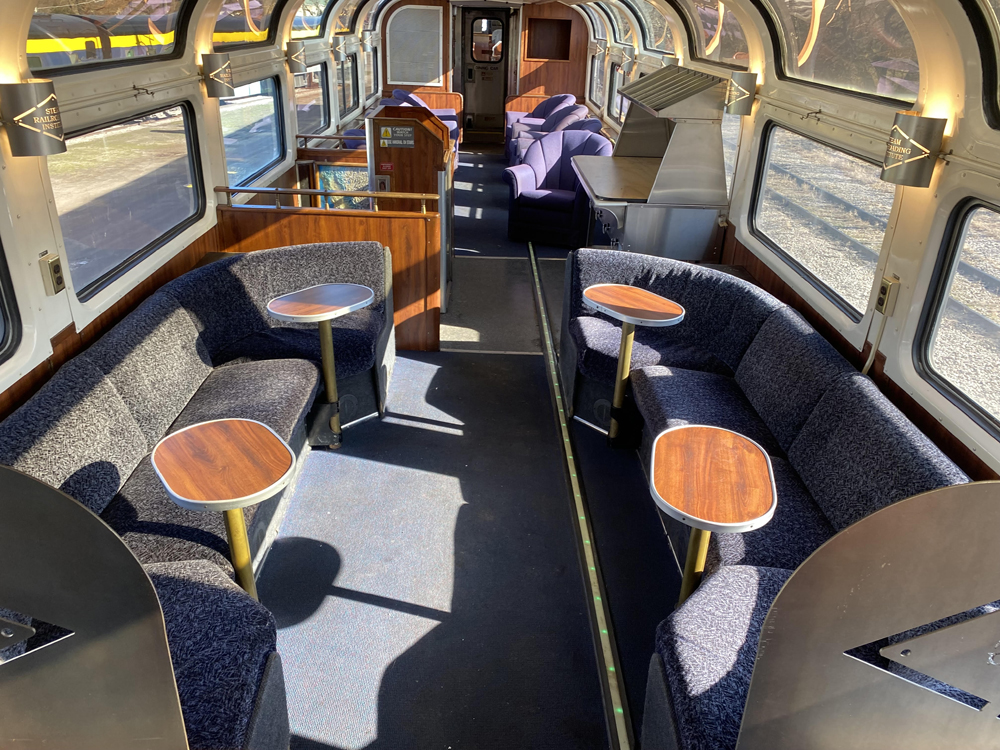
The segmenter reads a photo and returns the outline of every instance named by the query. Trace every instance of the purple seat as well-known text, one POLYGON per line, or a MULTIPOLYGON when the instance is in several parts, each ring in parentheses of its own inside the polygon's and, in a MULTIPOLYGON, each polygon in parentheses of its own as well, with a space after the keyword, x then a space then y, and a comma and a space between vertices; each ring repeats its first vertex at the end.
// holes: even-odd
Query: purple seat
POLYGON ((537 126, 529 125, 527 121, 520 121, 512 124, 510 138, 505 147, 505 153, 510 163, 516 151, 516 141, 522 132, 536 131, 544 133, 561 131, 573 123, 587 118, 589 111, 586 106, 561 107, 551 114, 537 126))
MULTIPOLYGON (((521 162, 526 151, 532 142, 544 136, 546 132, 538 130, 527 130, 520 133, 511 141, 509 157, 509 165, 513 166, 521 162)), ((603 125, 600 119, 588 117, 583 119, 572 121, 563 128, 564 131, 585 131, 599 134, 603 125)))
POLYGON ((453 147, 457 149, 460 132, 460 125, 457 110, 447 108, 439 109, 433 109, 423 100, 415 94, 401 89, 393 89, 392 94, 393 99, 381 99, 380 104, 395 106, 413 106, 426 108, 448 127, 453 147))
POLYGON ((343 148, 348 149, 358 149, 366 147, 365 132, 363 129, 349 129, 344 131, 343 135, 362 136, 362 140, 343 140, 343 148))
POLYGON ((590 212, 589 201, 572 167, 572 156, 583 155, 611 156, 612 146, 609 140, 599 134, 580 130, 568 131, 562 130, 549 133, 532 143, 525 153, 522 164, 506 168, 503 179, 510 187, 508 227, 508 238, 513 241, 538 241, 562 246, 579 247, 586 243, 590 212))
POLYGON ((577 100, 574 94, 560 94, 548 98, 535 107, 531 112, 509 111, 505 113, 505 144, 511 140, 511 129, 514 123, 520 121, 533 126, 539 125, 555 111, 562 108, 575 105, 577 100))

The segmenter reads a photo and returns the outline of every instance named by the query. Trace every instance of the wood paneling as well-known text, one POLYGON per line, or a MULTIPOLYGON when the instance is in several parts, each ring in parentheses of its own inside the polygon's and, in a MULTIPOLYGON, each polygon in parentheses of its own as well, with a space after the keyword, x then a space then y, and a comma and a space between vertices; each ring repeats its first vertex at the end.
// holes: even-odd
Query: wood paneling
POLYGON ((41 388, 64 363, 85 349, 132 311, 144 300, 164 284, 194 268, 207 253, 219 251, 215 227, 139 284, 120 300, 113 305, 82 331, 77 332, 73 325, 68 326, 51 339, 53 354, 0 394, 0 419, 5 418, 41 388))
POLYGON ((397 348, 404 350, 436 351, 439 345, 440 301, 440 219, 437 213, 418 214, 387 211, 332 211, 308 209, 255 209, 218 207, 220 248, 229 252, 247 252, 306 243, 369 240, 379 241, 390 249, 393 265, 393 287, 397 348))
MULTIPOLYGON (((439 173, 450 168, 451 147, 447 128, 441 121, 422 108, 386 106, 377 111, 372 117, 374 130, 379 133, 383 127, 413 126, 414 132, 414 148, 381 146, 381 138, 373 144, 374 174, 389 176, 391 192, 423 193, 438 194, 439 173)), ((380 208, 401 211, 420 211, 420 205, 411 200, 379 199, 380 208)), ((448 211, 447 206, 438 210, 448 211)))
MULTIPOLYGON (((758 285, 802 314, 812 326, 833 344, 835 348, 857 368, 862 367, 870 351, 870 343, 866 342, 864 350, 860 352, 848 342, 812 307, 760 259, 735 239, 733 227, 727 229, 723 252, 722 263, 743 266, 758 285)), ((999 475, 944 427, 939 421, 900 386, 884 373, 885 355, 879 352, 870 373, 873 381, 883 394, 947 455, 976 481, 1000 479, 999 475)))
POLYGON ((385 14, 381 23, 381 44, 379 69, 381 78, 381 89, 391 91, 394 87, 417 93, 430 105, 434 107, 430 100, 425 97, 423 93, 446 92, 452 90, 452 71, 450 66, 451 8, 448 0, 405 0, 392 8, 390 13, 385 14), (388 59, 387 50, 388 40, 387 27, 389 19, 399 10, 405 6, 421 6, 442 7, 442 47, 441 51, 442 69, 442 87, 427 87, 388 83, 388 59))
POLYGON ((568 19, 538 18, 528 18, 527 23, 527 50, 525 58, 532 60, 555 60, 568 61, 570 57, 570 47, 572 28, 572 21, 568 19))
POLYGON ((522 25, 520 45, 520 77, 518 89, 519 94, 539 94, 548 96, 564 93, 572 93, 580 100, 584 100, 588 71, 588 31, 582 16, 575 10, 558 2, 527 4, 521 7, 522 25), (532 19, 554 19, 571 21, 569 60, 533 59, 528 56, 529 48, 528 35, 532 19))

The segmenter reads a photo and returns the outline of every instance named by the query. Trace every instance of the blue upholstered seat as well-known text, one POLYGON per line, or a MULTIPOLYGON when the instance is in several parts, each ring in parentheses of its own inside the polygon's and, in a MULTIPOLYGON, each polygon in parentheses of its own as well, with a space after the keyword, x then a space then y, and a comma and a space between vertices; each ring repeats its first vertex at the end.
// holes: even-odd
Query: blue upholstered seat
MULTIPOLYGON (((508 162, 511 166, 521 163, 525 152, 532 142, 541 138, 548 132, 540 128, 536 130, 518 130, 515 136, 513 133, 508 144, 508 162)), ((581 119, 573 119, 561 129, 568 131, 577 130, 598 133, 602 131, 603 123, 597 118, 585 117, 581 119)))
POLYGON ((366 147, 366 141, 363 137, 366 135, 364 130, 356 128, 348 129, 343 132, 344 135, 363 136, 358 140, 345 140, 342 142, 345 149, 360 149, 366 147))
POLYGON ((392 99, 382 101, 396 106, 413 106, 426 108, 448 127, 453 148, 457 148, 460 138, 460 131, 461 125, 456 109, 445 108, 433 109, 425 101, 415 94, 402 89, 393 89, 392 94, 392 99))
POLYGON ((508 219, 508 236, 513 241, 535 240, 576 247, 585 240, 590 214, 589 203, 572 168, 571 160, 574 155, 611 155, 611 143, 604 136, 584 131, 557 131, 548 134, 531 145, 525 155, 524 163, 504 170, 504 179, 510 187, 508 219))
POLYGON ((555 111, 564 107, 568 107, 576 104, 576 96, 572 94, 560 94, 549 97, 537 105, 531 112, 513 111, 505 111, 505 144, 510 142, 512 125, 516 122, 522 122, 529 125, 539 125, 555 111))
POLYGON ((508 163, 516 163, 514 158, 517 154, 517 143, 522 133, 533 132, 548 133, 566 130, 573 124, 584 121, 589 113, 587 107, 582 105, 559 108, 538 124, 522 122, 514 122, 510 130, 510 137, 505 146, 505 153, 508 159, 508 163))

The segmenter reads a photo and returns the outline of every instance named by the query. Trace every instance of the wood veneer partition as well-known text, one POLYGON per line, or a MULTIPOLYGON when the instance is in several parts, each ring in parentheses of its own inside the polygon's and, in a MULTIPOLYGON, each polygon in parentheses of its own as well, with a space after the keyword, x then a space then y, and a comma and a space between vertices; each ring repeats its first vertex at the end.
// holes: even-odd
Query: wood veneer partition
POLYGON ((571 93, 577 96, 578 101, 584 100, 588 74, 588 31, 582 15, 574 9, 559 2, 526 4, 521 7, 520 76, 517 90, 519 94, 536 94, 548 96, 565 93, 571 93), (528 37, 531 19, 558 19, 572 21, 569 60, 529 58, 529 42, 528 37))
POLYGON ((305 243, 351 241, 361 238, 378 241, 390 248, 393 265, 394 320, 396 328, 396 347, 402 350, 435 351, 439 348, 440 303, 440 214, 388 211, 331 211, 319 209, 254 209, 220 206, 217 210, 220 249, 224 252, 248 252, 305 243))
MULTIPOLYGON (((860 352, 845 339, 812 307, 758 257, 735 238, 734 226, 730 225, 726 232, 721 263, 743 266, 760 287, 795 309, 818 331, 833 344, 836 349, 856 367, 860 369, 869 355, 871 345, 868 341, 860 352)), ((880 351, 870 372, 872 380, 884 395, 947 455, 975 481, 1000 479, 999 475, 944 427, 939 421, 900 386, 887 376, 884 369, 886 358, 880 351)))
POLYGON ((161 286, 195 267, 207 253, 219 251, 216 232, 214 227, 140 283, 80 332, 71 324, 50 339, 54 353, 0 394, 0 419, 5 418, 38 391, 62 365, 84 350, 127 315, 161 286))

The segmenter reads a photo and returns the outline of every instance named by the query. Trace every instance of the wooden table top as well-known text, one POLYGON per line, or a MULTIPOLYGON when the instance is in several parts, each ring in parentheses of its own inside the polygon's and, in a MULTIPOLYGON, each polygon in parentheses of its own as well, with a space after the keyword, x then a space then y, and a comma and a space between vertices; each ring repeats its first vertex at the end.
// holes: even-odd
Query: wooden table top
POLYGON ((632 157, 584 156, 573 156, 571 163, 583 183, 586 190, 592 199, 610 201, 647 202, 662 161, 661 157, 632 157))
POLYGON ((766 452, 753 441, 737 433, 717 427, 692 425, 669 429, 659 434, 653 445, 651 465, 651 492, 658 507, 672 517, 692 527, 715 532, 745 532, 763 526, 772 518, 776 505, 776 492, 771 464, 766 452))
POLYGON ((361 285, 344 283, 342 284, 323 284, 309 287, 274 298, 267 305, 268 312, 272 317, 282 320, 298 322, 314 322, 333 319, 370 305, 375 297, 371 288, 361 285))
POLYGON ((599 284, 588 287, 582 295, 585 305, 622 321, 644 326, 661 327, 676 325, 683 320, 685 313, 684 308, 672 301, 642 288, 619 284, 599 284))
POLYGON ((265 424, 248 419, 224 419, 197 424, 167 436, 154 448, 151 458, 154 469, 173 500, 183 507, 195 510, 227 510, 256 504, 276 494, 288 484, 294 467, 295 457, 290 447, 265 424))

